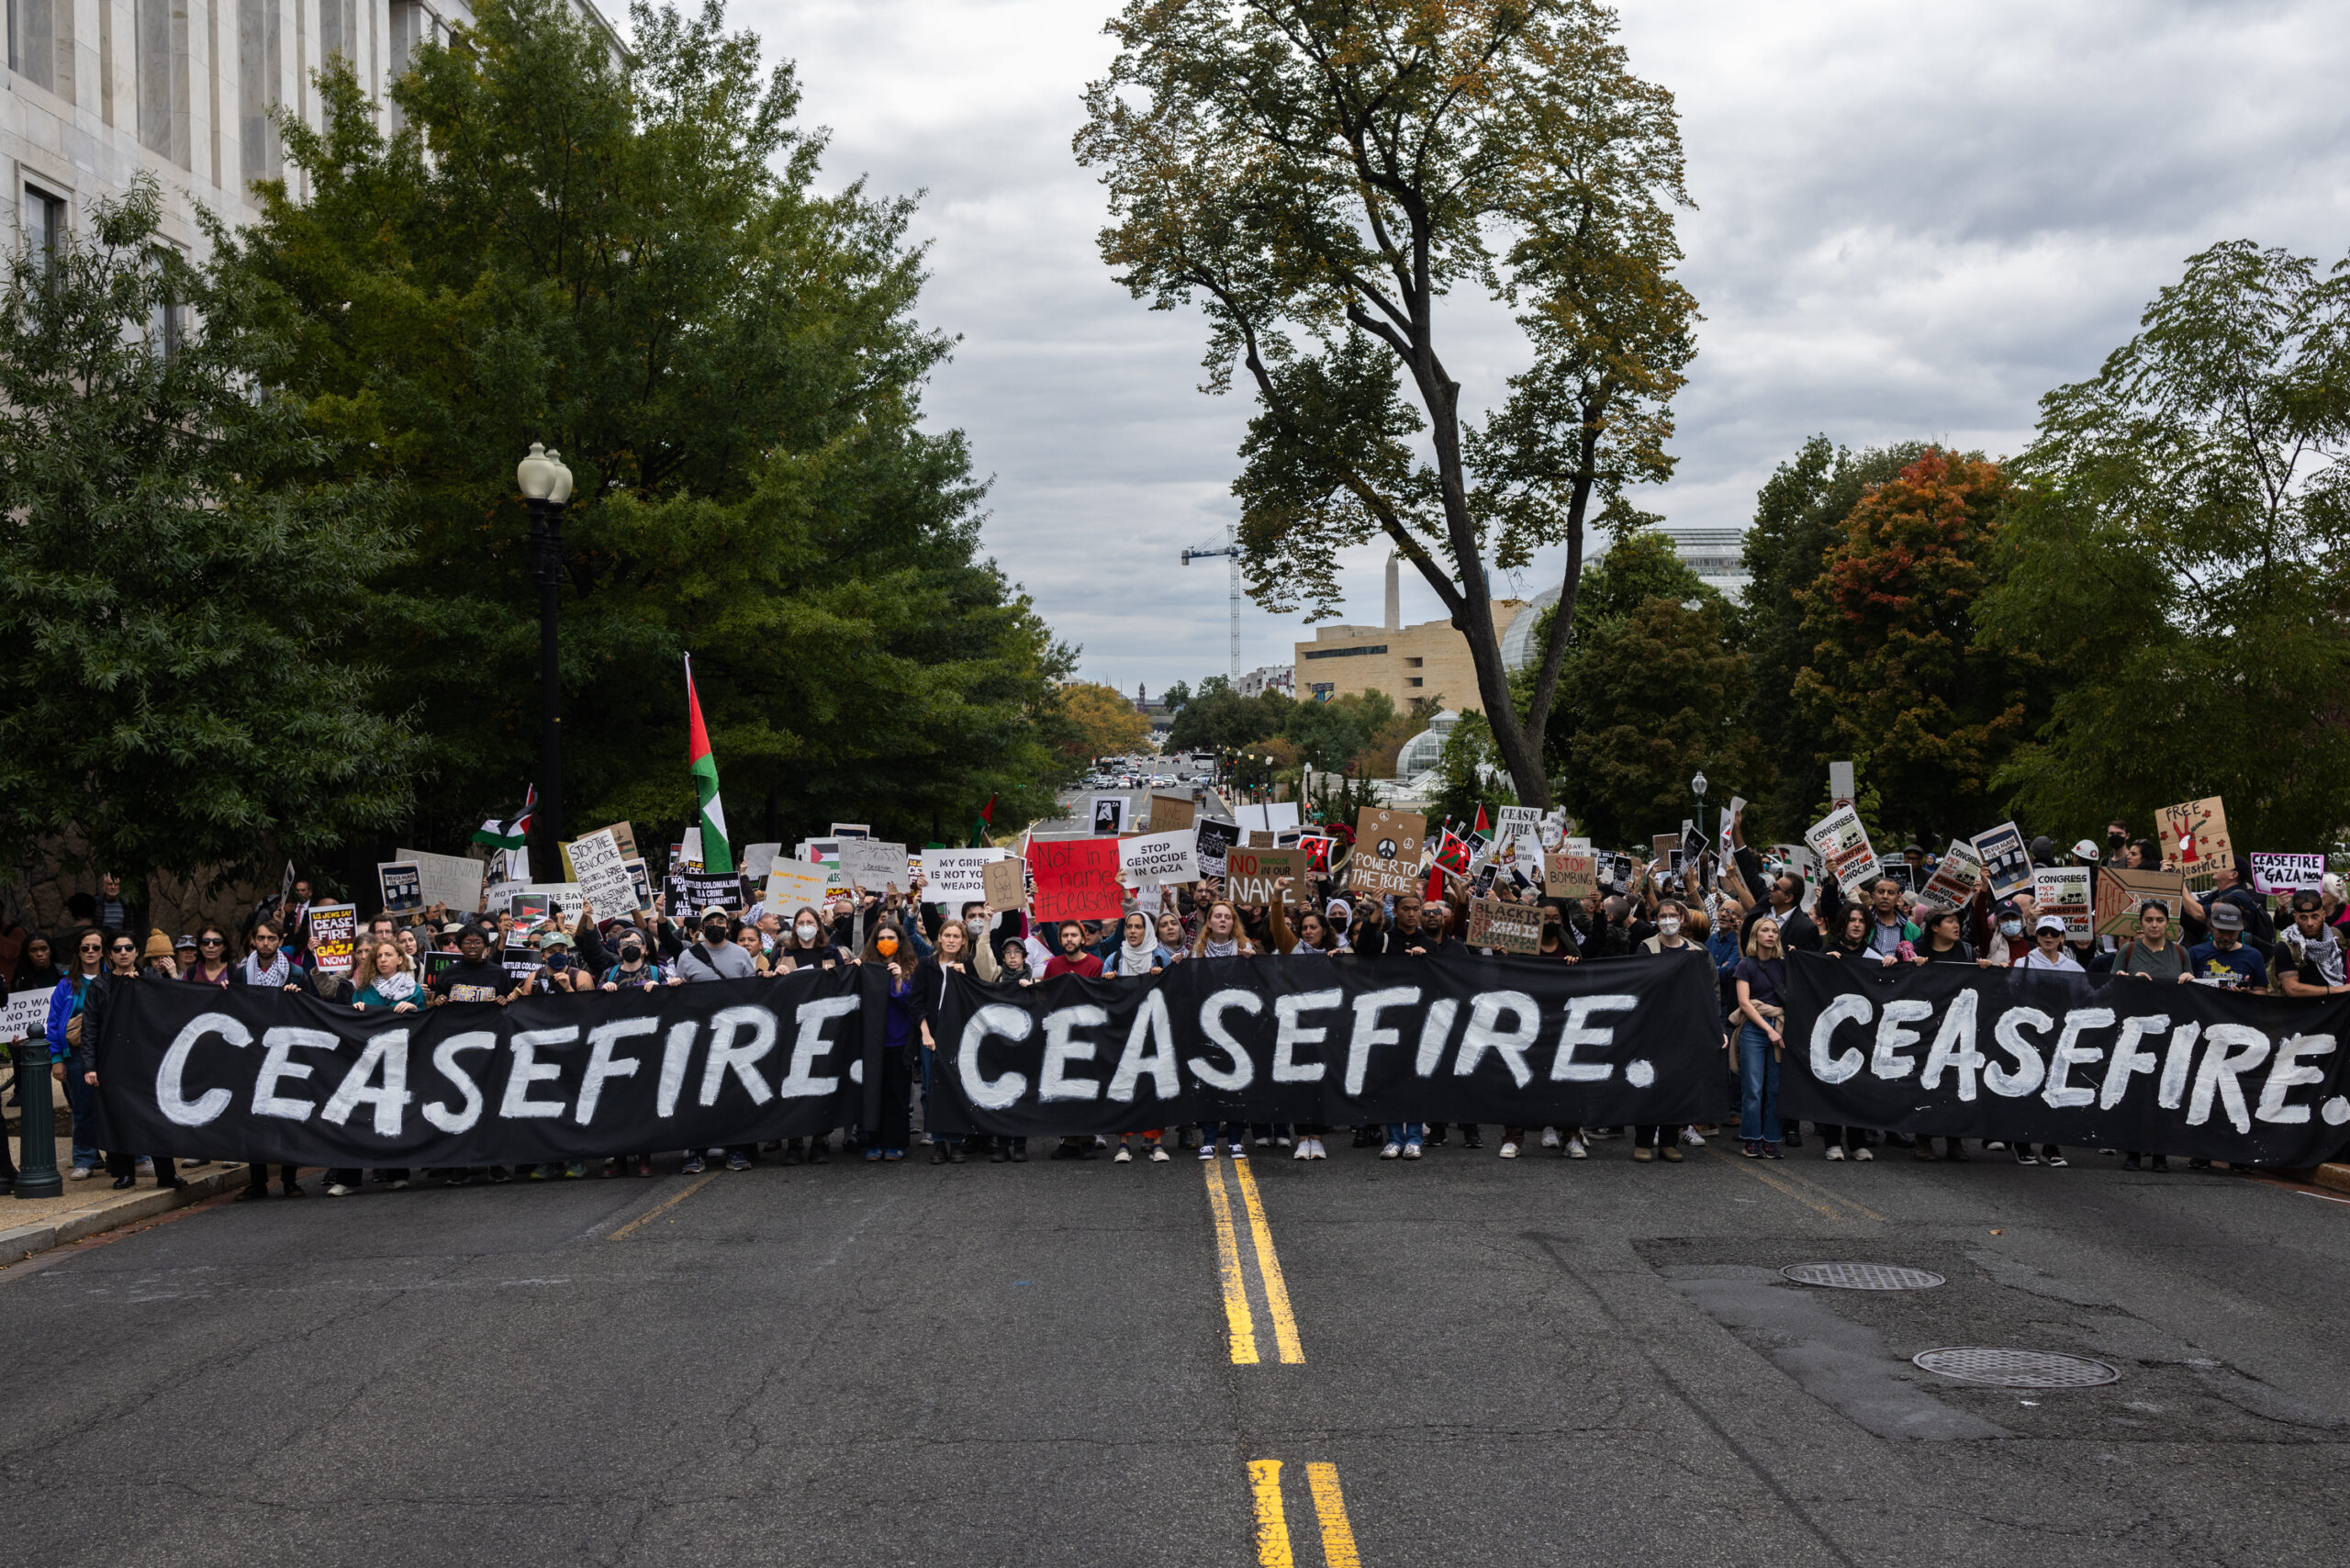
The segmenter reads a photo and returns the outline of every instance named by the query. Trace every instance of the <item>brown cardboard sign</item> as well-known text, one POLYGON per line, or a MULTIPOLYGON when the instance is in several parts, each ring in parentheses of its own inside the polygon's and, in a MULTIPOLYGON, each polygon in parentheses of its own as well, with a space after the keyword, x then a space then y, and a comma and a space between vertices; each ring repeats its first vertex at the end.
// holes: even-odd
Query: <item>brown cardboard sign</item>
POLYGON ((1539 952, 1542 911, 1540 906, 1508 902, 1498 899, 1476 899, 1470 901, 1467 945, 1472 947, 1486 947, 1513 954, 1532 955, 1539 952))
POLYGON ((1024 905, 1026 862, 1015 857, 988 863, 981 868, 983 896, 990 913, 1003 913, 1020 910, 1024 905))
POLYGON ((1427 826, 1424 814, 1368 808, 1360 812, 1348 875, 1350 888, 1362 894, 1418 894, 1425 884, 1420 857, 1427 826))
POLYGON ((1595 854, 1557 851, 1545 856, 1545 890, 1553 898, 1583 898, 1597 893, 1597 857, 1595 854))
POLYGON ((2189 888, 2203 889, 2211 887, 2218 866, 2233 855, 2221 798, 2212 797, 2162 808, 2156 814, 2162 854, 2166 866, 2180 872, 2189 888))
POLYGON ((1285 849, 1235 847, 1226 853, 1225 897, 1237 904, 1270 904, 1280 896, 1275 888, 1281 878, 1292 879, 1295 887, 1304 885, 1305 852, 1294 848, 1285 849))
POLYGON ((1149 821, 1151 831, 1158 833, 1179 831, 1192 826, 1196 817, 1196 803, 1189 798, 1155 794, 1149 798, 1149 821))

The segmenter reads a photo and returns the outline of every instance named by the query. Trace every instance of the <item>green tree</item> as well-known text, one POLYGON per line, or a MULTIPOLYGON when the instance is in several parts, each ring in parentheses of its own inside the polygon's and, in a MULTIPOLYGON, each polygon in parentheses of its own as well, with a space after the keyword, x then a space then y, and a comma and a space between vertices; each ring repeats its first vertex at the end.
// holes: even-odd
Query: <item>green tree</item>
POLYGON ((1321 701, 1300 701, 1290 708, 1283 734, 1298 746, 1302 757, 1311 767, 1325 771, 1342 771, 1369 750, 1373 737, 1392 724, 1397 716, 1393 700, 1375 689, 1321 701))
POLYGON ((1612 11, 1592 0, 1526 0, 1471 8, 1421 0, 1261 0, 1231 8, 1131 0, 1109 27, 1121 50, 1108 75, 1090 85, 1078 157, 1103 169, 1113 217, 1101 252, 1133 294, 1160 309, 1197 302, 1209 319, 1208 390, 1226 391, 1238 365, 1259 405, 1242 447, 1240 543, 1252 595, 1270 609, 1311 605, 1313 620, 1338 613, 1337 551, 1383 535, 1427 582, 1467 640, 1500 756, 1525 800, 1548 803, 1542 739, 1556 697, 1588 526, 1635 523, 1627 488, 1669 476, 1669 407, 1694 351, 1695 301, 1675 279, 1674 207, 1688 204, 1671 95, 1630 73, 1612 11), (1514 569, 1563 543, 1565 620, 1539 653, 1523 718, 1509 703, 1485 561, 1514 569), (1440 300, 1472 286, 1512 310, 1529 362, 1482 427, 1464 420, 1440 300))
POLYGON ((1796 676, 1811 659, 1817 638, 1806 630, 1804 595, 1819 577, 1843 524, 1869 487, 1890 481, 1929 449, 1916 441, 1854 453, 1812 436, 1791 460, 1780 465, 1758 494, 1753 521, 1744 542, 1744 566, 1751 579, 1741 616, 1752 677, 1747 722, 1768 751, 1776 782, 1749 812, 1750 842, 1791 840, 1821 814, 1814 809, 1827 795, 1827 741, 1800 718, 1795 698, 1796 676))
POLYGON ((402 816, 419 746, 405 716, 406 693, 386 670, 347 654, 347 637, 371 601, 370 581, 403 549, 384 484, 283 481, 284 474, 331 466, 337 449, 287 398, 251 390, 262 348, 236 295, 161 240, 159 186, 142 174, 120 201, 95 203, 89 232, 11 259, 0 310, 0 856, 20 862, 54 835, 81 829, 101 868, 207 878, 312 853, 402 816))
POLYGON ((1169 751, 1209 751, 1247 746, 1281 734, 1293 704, 1290 699, 1273 691, 1251 698, 1237 695, 1225 677, 1211 677, 1202 682, 1197 693, 1176 716, 1164 746, 1169 751))
POLYGON ((2146 828, 2161 805, 2219 794, 2238 846, 2306 848, 2338 838, 2350 820, 2350 261, 2323 274, 2316 261, 2237 241, 2204 251, 2147 308, 2136 334, 2090 380, 2057 388, 2042 398, 2037 439, 2013 467, 2031 487, 2005 534, 2010 565, 1980 612, 1991 636, 2068 676, 2048 722, 1998 777, 2027 820, 2070 834, 2118 813, 2146 828))
POLYGON ((1497 765, 1491 725, 1483 713, 1472 710, 1464 711, 1444 740, 1438 762, 1438 790, 1430 801, 1429 816, 1433 822, 1457 821, 1464 830, 1473 823, 1480 805, 1490 808, 1520 803, 1497 765))
POLYGON ((1846 518, 1813 585, 1796 593, 1813 650, 1793 681, 1796 726, 1827 756, 1849 756, 1861 764, 1880 801, 1877 824, 1892 835, 1941 842, 1993 825, 1997 817, 1991 778, 2047 711, 2046 690, 2035 657, 1985 644, 1975 626, 1975 609, 2008 565, 1999 544, 2000 519, 2014 489, 1998 466, 1979 455, 1953 455, 1930 449, 1889 481, 1872 487, 1846 518))
POLYGON ((1192 699, 1192 694, 1187 683, 1179 680, 1162 692, 1162 703, 1170 713, 1180 711, 1192 699))
POLYGON ((714 748, 749 838, 853 815, 899 837, 934 836, 994 793, 1008 821, 1046 812, 1070 737, 1053 689, 1072 661, 979 547, 977 485, 961 436, 921 428, 920 384, 949 345, 913 319, 923 261, 903 241, 911 203, 813 189, 822 140, 792 128, 799 93, 788 65, 761 76, 756 39, 724 32, 722 11, 636 5, 624 62, 560 0, 484 0, 472 25, 420 50, 392 92, 401 129, 388 136, 340 62, 320 78, 323 129, 285 119, 289 162, 308 174, 309 200, 263 185, 263 218, 228 259, 284 345, 266 371, 346 442, 331 475, 397 475, 406 481, 414 560, 388 577, 367 646, 400 675, 434 744, 414 832, 446 842, 537 772, 536 591, 513 465, 533 438, 559 448, 577 478, 561 557, 565 825, 680 823, 689 810, 679 655, 690 650, 714 748))
POLYGON ((1151 724, 1121 692, 1103 684, 1078 682, 1060 688, 1062 706, 1074 730, 1070 754, 1080 760, 1103 756, 1127 756, 1147 749, 1151 724))
POLYGON ((1598 618, 1583 633, 1572 668, 1575 724, 1566 761, 1570 810, 1595 842, 1639 846, 1655 833, 1675 829, 1695 805, 1688 780, 1701 769, 1709 777, 1709 799, 1724 805, 1732 794, 1759 794, 1769 777, 1762 745, 1741 720, 1750 683, 1748 655, 1736 645, 1729 608, 1718 595, 1689 599, 1651 596, 1627 612, 1598 618))

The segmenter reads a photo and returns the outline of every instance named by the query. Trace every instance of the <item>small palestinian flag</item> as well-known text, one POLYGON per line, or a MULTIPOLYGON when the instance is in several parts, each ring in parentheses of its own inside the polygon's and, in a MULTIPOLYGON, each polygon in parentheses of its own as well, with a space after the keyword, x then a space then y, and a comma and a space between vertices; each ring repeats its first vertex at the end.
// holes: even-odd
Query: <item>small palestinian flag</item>
POLYGON ((980 811, 971 826, 968 847, 990 847, 990 834, 996 801, 996 797, 992 794, 986 804, 980 811))
POLYGON ((719 778, 690 671, 690 655, 686 656, 686 678, 688 705, 688 760, 699 795, 701 856, 706 873, 721 876, 733 874, 734 868, 720 791, 719 778))
POLYGON ((520 849, 525 847, 536 803, 535 786, 526 786, 526 800, 519 812, 510 819, 503 821, 496 819, 487 820, 472 836, 473 842, 505 850, 520 849))

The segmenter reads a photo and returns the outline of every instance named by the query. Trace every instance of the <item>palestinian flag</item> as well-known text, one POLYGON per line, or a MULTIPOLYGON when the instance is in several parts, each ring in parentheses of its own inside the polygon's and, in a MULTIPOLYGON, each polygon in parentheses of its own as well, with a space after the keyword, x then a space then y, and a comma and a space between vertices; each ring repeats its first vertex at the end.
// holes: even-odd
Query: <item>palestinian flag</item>
POLYGON ((686 678, 688 704, 688 744, 689 766, 699 795, 701 856, 706 873, 720 876, 731 875, 734 869, 721 796, 717 770, 692 679, 689 655, 686 658, 686 678))
POLYGON ((535 786, 526 786, 526 799, 520 810, 509 820, 488 819, 472 836, 471 841, 503 850, 514 850, 525 847, 536 803, 535 786))
POLYGON ((996 797, 991 795, 985 806, 981 809, 971 826, 968 847, 989 847, 990 844, 990 834, 996 801, 996 797))
POLYGON ((1490 823, 1483 806, 1481 801, 1478 805, 1472 832, 1479 834, 1488 834, 1491 830, 1490 823))

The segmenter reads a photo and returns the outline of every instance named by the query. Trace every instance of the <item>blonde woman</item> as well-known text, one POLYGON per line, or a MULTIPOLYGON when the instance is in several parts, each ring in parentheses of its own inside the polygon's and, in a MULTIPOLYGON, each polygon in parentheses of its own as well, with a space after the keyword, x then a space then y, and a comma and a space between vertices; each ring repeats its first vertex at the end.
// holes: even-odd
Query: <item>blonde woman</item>
MULTIPOLYGON (((421 1008, 425 998, 413 961, 396 940, 370 941, 362 946, 354 956, 352 977, 358 987, 351 1004, 360 1013, 410 1014, 421 1008)), ((362 1174, 356 1167, 328 1170, 326 1193, 330 1196, 349 1195, 359 1188, 362 1174)), ((397 1189, 408 1186, 410 1173, 407 1169, 378 1170, 377 1178, 397 1189)))
POLYGON ((1258 950, 1240 926, 1237 907, 1227 900, 1217 897, 1209 903, 1193 940, 1192 953, 1192 958, 1225 958, 1257 955, 1258 950))
POLYGON ((1764 914, 1748 923, 1745 957, 1734 971, 1738 1004, 1734 1015, 1740 1022, 1738 1049, 1741 1092, 1740 1138, 1746 1158, 1780 1159, 1777 1100, 1785 988, 1785 967, 1777 919, 1764 914))

